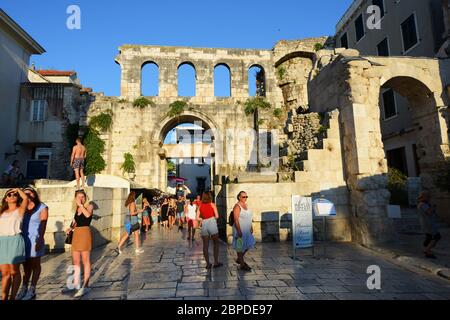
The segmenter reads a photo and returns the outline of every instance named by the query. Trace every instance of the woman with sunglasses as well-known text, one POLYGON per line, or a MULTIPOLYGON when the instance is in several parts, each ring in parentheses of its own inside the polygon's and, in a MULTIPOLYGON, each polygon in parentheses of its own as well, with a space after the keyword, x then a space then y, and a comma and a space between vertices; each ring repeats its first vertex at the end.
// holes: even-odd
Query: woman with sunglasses
POLYGON ((253 248, 255 244, 255 240, 253 235, 253 231, 252 224, 253 216, 252 212, 248 209, 247 201, 248 197, 246 191, 240 191, 237 197, 238 201, 233 209, 234 220, 233 229, 233 247, 237 253, 237 258, 236 262, 240 265, 240 269, 246 271, 251 271, 250 266, 244 261, 244 257, 248 250, 253 248))
POLYGON ((37 192, 31 188, 25 188, 24 193, 28 196, 29 201, 26 213, 23 218, 22 233, 25 241, 26 259, 24 266, 24 274, 22 287, 17 296, 17 299, 26 300, 30 300, 36 297, 36 286, 41 273, 41 258, 45 253, 44 235, 45 235, 48 217, 48 208, 45 204, 41 202, 37 192), (31 286, 28 288, 30 280, 31 277, 31 286))
POLYGON ((74 268, 74 282, 72 287, 63 290, 64 294, 79 288, 78 292, 73 296, 76 298, 82 297, 90 291, 89 284, 91 269, 90 255, 92 248, 92 233, 90 227, 94 208, 92 204, 88 202, 86 193, 82 190, 75 191, 75 200, 76 208, 74 218, 70 228, 66 230, 67 235, 73 230, 72 241, 72 256, 74 268), (80 288, 81 261, 84 268, 83 272, 84 278, 83 284, 80 288))
POLYGON ((6 193, 2 200, 0 212, 0 268, 2 276, 2 300, 14 300, 19 289, 21 281, 20 264, 25 262, 25 243, 21 233, 21 228, 22 220, 28 205, 28 197, 21 189, 9 189, 6 193))

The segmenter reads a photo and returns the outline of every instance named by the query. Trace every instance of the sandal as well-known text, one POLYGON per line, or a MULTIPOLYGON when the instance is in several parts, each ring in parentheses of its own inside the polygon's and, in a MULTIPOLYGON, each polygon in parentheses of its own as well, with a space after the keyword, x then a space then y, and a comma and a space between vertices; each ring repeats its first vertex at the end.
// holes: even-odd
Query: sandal
POLYGON ((223 266, 223 264, 222 263, 218 263, 214 265, 213 268, 218 268, 223 266))

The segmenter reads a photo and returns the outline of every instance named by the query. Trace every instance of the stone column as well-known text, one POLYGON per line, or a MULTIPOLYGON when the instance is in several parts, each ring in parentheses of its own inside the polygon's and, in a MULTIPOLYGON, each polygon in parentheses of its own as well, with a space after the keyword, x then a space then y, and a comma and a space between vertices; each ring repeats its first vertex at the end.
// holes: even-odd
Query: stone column
POLYGON ((378 243, 386 242, 395 239, 396 234, 391 221, 387 217, 387 206, 389 202, 390 194, 386 188, 387 182, 387 163, 384 152, 380 124, 380 111, 378 106, 380 82, 379 78, 370 78, 363 75, 372 65, 367 61, 351 61, 347 63, 348 72, 346 82, 349 89, 340 100, 341 104, 341 110, 340 123, 343 128, 343 133, 345 168, 350 195, 352 234, 353 241, 369 246, 378 243))
POLYGON ((177 60, 168 60, 164 59, 166 60, 161 61, 159 67, 159 97, 178 97, 178 67, 177 60))
POLYGON ((207 61, 203 62, 196 62, 196 98, 214 98, 214 67, 212 63, 207 61))
POLYGON ((136 63, 132 60, 125 59, 121 61, 121 70, 122 68, 121 77, 121 96, 133 100, 141 95, 141 64, 136 63))

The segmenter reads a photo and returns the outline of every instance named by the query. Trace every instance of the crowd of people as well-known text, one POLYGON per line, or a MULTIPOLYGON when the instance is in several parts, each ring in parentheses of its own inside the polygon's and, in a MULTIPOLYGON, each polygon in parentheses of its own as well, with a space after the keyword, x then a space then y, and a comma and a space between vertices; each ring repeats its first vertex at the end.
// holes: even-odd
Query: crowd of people
MULTIPOLYGON (((0 269, 2 277, 2 300, 30 300, 36 298, 36 288, 41 272, 41 257, 46 253, 44 239, 50 209, 41 201, 37 191, 30 187, 23 189, 17 188, 9 189, 3 197, 0 212, 0 269)), ((205 263, 207 269, 223 267, 223 263, 219 260, 219 234, 218 225, 219 213, 211 192, 204 192, 196 197, 174 196, 161 195, 150 200, 143 198, 142 207, 138 208, 135 191, 131 191, 124 204, 127 210, 124 226, 124 232, 118 244, 117 251, 121 255, 127 240, 133 239, 136 256, 143 253, 140 233, 156 228, 163 232, 171 232, 176 225, 179 231, 187 228, 187 241, 194 241, 198 228, 202 240, 205 263), (213 260, 210 259, 210 241, 213 245, 213 260)), ((64 288, 62 293, 67 294, 73 292, 75 298, 82 297, 90 291, 89 283, 91 274, 91 251, 93 247, 93 237, 91 228, 94 206, 89 200, 84 190, 77 190, 74 195, 73 206, 74 215, 70 227, 66 229, 66 243, 71 245, 72 263, 74 272, 73 283, 64 288), (83 281, 81 281, 81 270, 83 270, 83 281)), ((232 227, 233 233, 232 245, 236 253, 236 262, 241 270, 246 271, 252 270, 245 260, 245 254, 255 246, 252 223, 254 216, 247 203, 248 195, 244 190, 237 195, 237 201, 229 215, 228 222, 232 227)), ((429 193, 423 191, 418 198, 418 209, 425 231, 424 253, 427 258, 436 258, 431 250, 441 238, 437 226, 437 216, 429 193)))

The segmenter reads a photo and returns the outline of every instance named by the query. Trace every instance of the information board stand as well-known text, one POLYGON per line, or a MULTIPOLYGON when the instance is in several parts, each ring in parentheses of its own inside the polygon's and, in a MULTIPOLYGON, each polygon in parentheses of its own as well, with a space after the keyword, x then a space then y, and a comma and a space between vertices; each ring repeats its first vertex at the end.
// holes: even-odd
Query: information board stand
POLYGON ((297 249, 312 248, 314 256, 313 235, 312 201, 311 197, 302 197, 295 194, 292 198, 292 226, 293 256, 293 260, 297 259, 297 249))
POLYGON ((333 259, 327 257, 326 253, 327 231, 326 224, 327 222, 326 217, 332 216, 336 216, 336 210, 334 204, 322 196, 320 198, 313 201, 313 208, 314 216, 317 217, 322 217, 323 244, 323 255, 324 259, 333 259))

